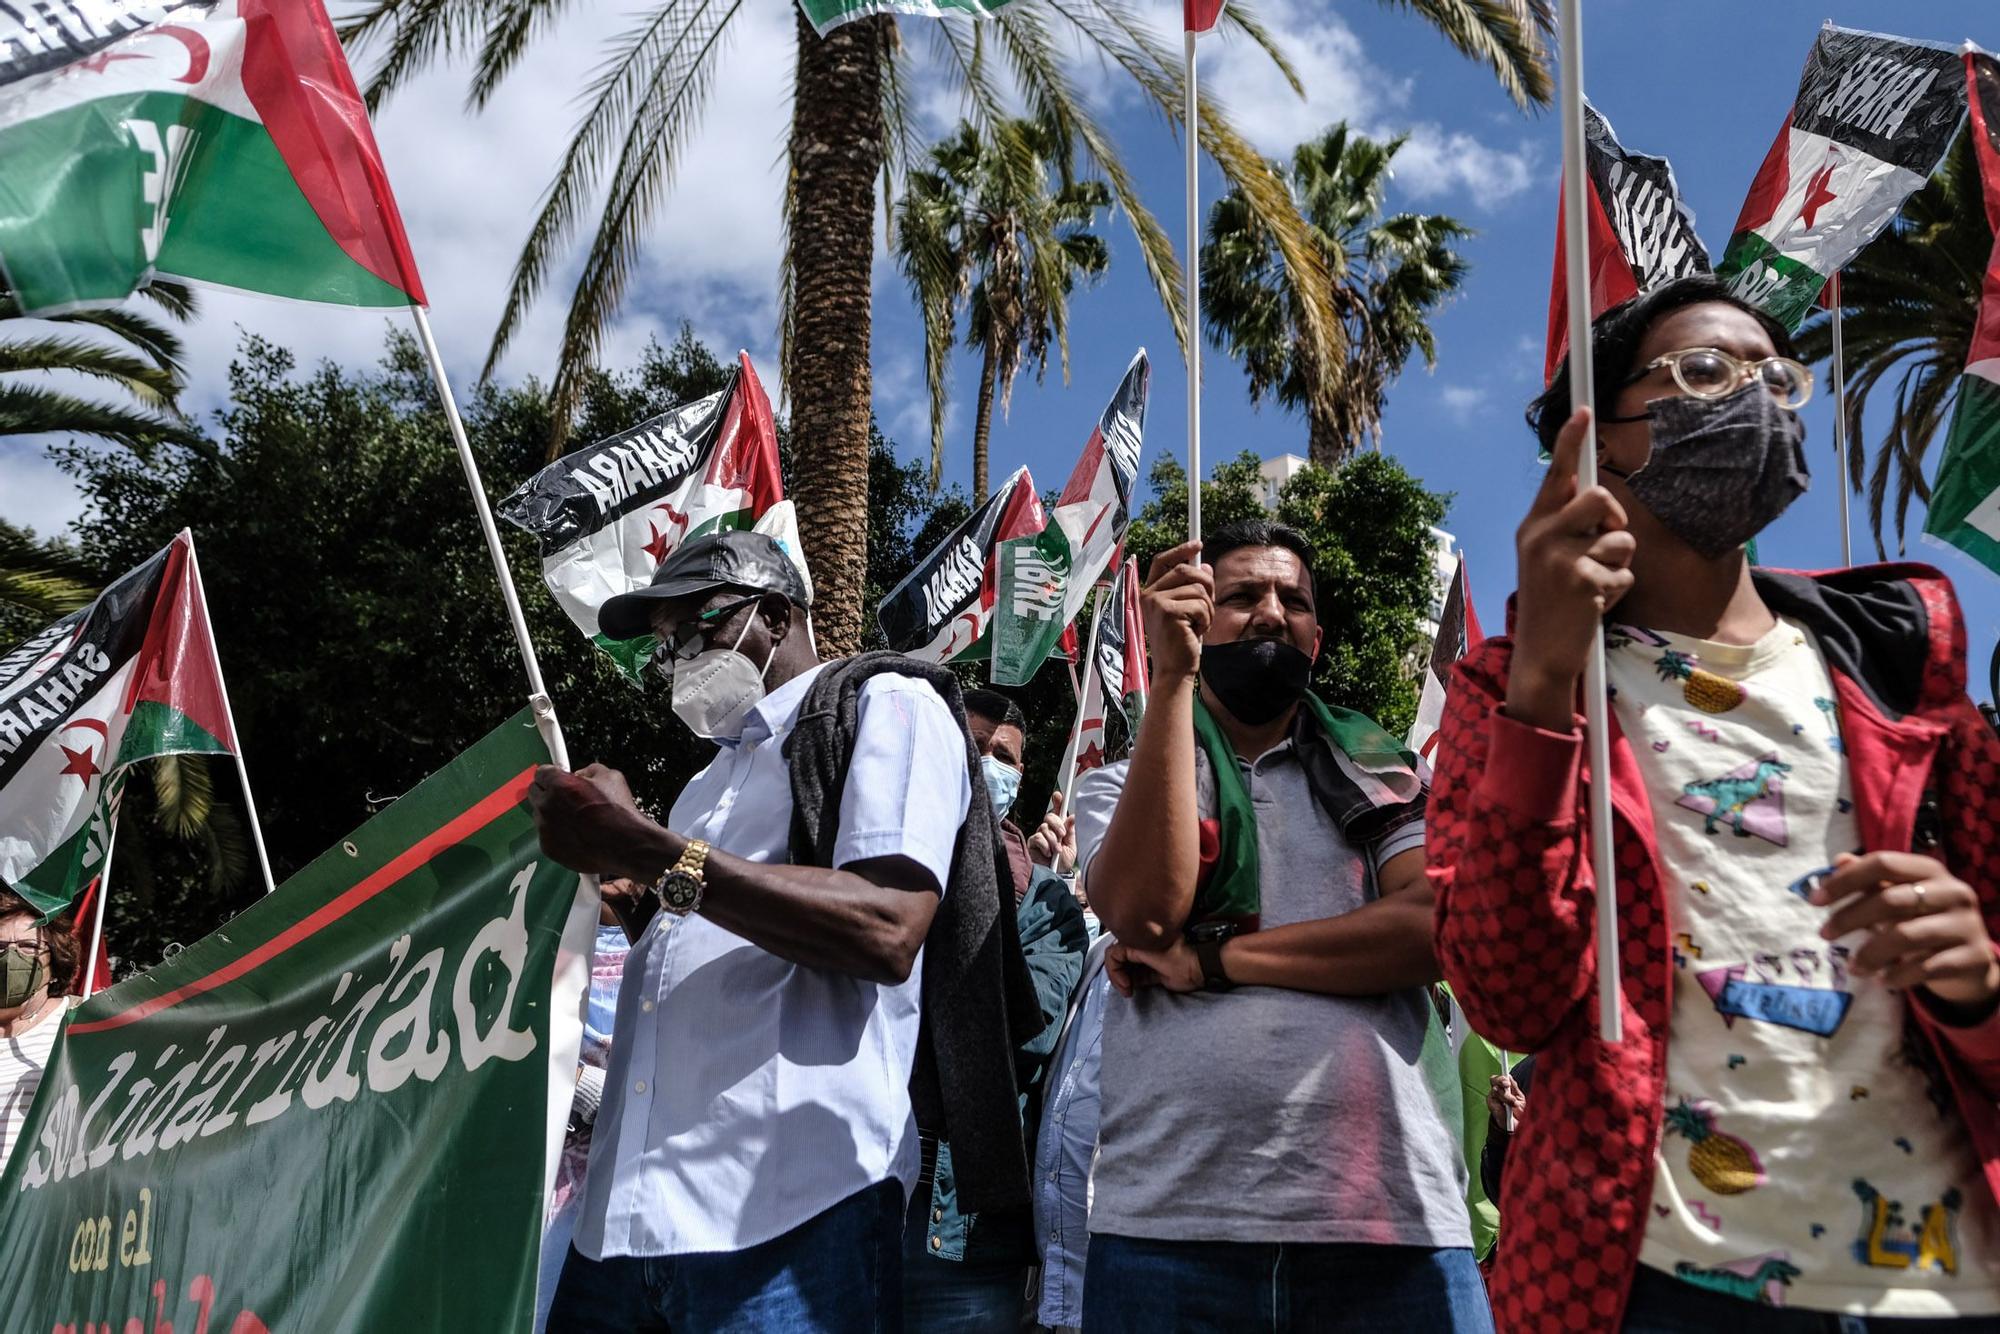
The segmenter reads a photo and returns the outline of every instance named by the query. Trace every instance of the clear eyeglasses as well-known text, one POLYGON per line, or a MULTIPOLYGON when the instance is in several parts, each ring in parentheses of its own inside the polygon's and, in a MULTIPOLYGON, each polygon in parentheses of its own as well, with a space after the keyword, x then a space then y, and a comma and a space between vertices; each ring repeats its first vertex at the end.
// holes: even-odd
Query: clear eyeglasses
POLYGON ((1797 409, 1811 399, 1815 380, 1811 371, 1799 361, 1785 357, 1771 357, 1748 362, 1713 347, 1693 347, 1666 353, 1651 361, 1624 382, 1629 387, 1663 366, 1669 368, 1676 384, 1688 395, 1704 399, 1724 398, 1756 379, 1787 409, 1797 409))

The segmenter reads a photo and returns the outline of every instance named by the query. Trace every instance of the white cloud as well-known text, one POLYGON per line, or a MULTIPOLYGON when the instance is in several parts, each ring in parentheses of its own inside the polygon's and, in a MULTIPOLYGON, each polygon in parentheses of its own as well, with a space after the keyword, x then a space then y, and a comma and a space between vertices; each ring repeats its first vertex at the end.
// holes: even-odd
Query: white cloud
POLYGON ((29 436, 0 440, 0 518, 45 536, 60 536, 83 512, 87 504, 72 482, 46 455, 45 450, 52 437, 29 436))
POLYGON ((1447 385, 1438 392, 1440 401, 1453 418, 1460 422, 1469 422, 1484 408, 1490 397, 1486 389, 1474 386, 1458 385, 1447 385))
POLYGON ((1514 150, 1498 149, 1460 131, 1447 132, 1432 124, 1418 125, 1395 160, 1396 179, 1418 200, 1433 201, 1464 191, 1482 209, 1493 209, 1529 189, 1540 178, 1538 146, 1529 140, 1514 150))

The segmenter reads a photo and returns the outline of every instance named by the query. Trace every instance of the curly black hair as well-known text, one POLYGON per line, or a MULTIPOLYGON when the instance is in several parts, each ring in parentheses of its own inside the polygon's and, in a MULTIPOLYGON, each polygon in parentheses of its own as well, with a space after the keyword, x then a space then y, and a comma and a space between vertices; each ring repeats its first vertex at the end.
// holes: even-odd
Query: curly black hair
MULTIPOLYGON (((1601 416, 1621 392, 1650 328, 1668 314, 1689 306, 1714 302, 1732 306, 1754 317, 1770 337, 1779 356, 1797 356, 1790 332, 1771 316, 1732 293, 1712 275, 1703 274, 1674 279, 1607 310, 1593 322, 1593 370, 1598 412, 1601 416)), ((1571 414, 1569 368, 1565 358, 1548 388, 1530 403, 1525 415, 1545 454, 1552 451, 1559 431, 1571 414)))

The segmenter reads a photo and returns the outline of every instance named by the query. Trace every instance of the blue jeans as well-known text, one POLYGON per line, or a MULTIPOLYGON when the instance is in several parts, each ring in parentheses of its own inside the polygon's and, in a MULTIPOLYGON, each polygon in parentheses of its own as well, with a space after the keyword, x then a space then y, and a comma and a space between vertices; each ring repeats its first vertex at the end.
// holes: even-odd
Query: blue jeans
POLYGON ((921 1185, 915 1190, 904 1222, 902 1311, 903 1327, 912 1334, 930 1334, 933 1330, 950 1334, 1019 1334, 1027 1314, 1029 1266, 1018 1263, 992 1263, 947 1259, 931 1254, 927 1245, 931 1190, 921 1185))
POLYGON ((612 1257, 593 1262, 571 1247, 546 1327, 550 1334, 900 1334, 902 1187, 893 1179, 861 1191, 779 1237, 742 1251, 655 1257, 612 1257))
POLYGON ((1641 1264, 1633 1282, 1623 1328, 1626 1334, 1940 1334, 2000 1334, 2000 1316, 1983 1316, 1937 1319, 1850 1316, 1820 1311, 1776 1307, 1713 1291, 1641 1264))
POLYGON ((1360 1244, 1279 1244, 1165 1241, 1093 1233, 1084 1277, 1083 1334, 1154 1334, 1166 1330, 1223 1334, 1257 1331, 1309 1334, 1330 1331, 1492 1334, 1493 1324, 1483 1283, 1470 1249, 1360 1244))

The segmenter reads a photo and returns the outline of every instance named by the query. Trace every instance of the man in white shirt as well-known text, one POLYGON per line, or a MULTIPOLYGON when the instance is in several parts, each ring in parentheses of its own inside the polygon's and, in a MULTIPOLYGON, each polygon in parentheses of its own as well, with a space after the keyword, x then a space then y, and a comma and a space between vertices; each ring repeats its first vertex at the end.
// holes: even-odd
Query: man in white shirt
POLYGON ((545 852, 568 867, 633 880, 646 891, 610 900, 633 942, 620 994, 612 1055, 575 1238, 548 1322, 550 1331, 868 1331, 896 1327, 903 1209, 918 1168, 918 1137, 908 1089, 918 1050, 923 945, 947 883, 973 792, 964 730, 930 684, 888 671, 861 685, 851 755, 841 787, 829 866, 790 864, 795 810, 787 743, 821 664, 808 632, 808 592, 783 550, 764 535, 733 531, 680 547, 645 590, 607 602, 600 619, 614 638, 656 633, 678 716, 722 750, 682 792, 664 826, 641 813, 619 773, 594 765, 572 774, 545 767, 529 793, 545 852))

